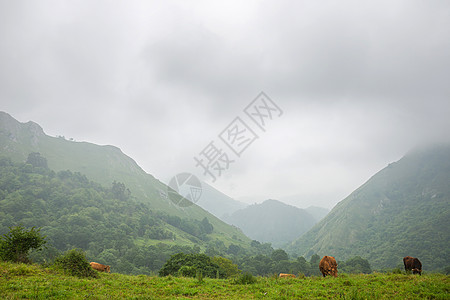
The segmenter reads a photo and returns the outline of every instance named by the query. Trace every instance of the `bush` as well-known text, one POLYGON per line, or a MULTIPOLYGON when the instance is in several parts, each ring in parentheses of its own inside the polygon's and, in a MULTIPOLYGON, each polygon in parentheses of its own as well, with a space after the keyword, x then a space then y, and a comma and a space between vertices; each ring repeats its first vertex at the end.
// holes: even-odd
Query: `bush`
POLYGON ((221 270, 224 274, 226 278, 232 277, 237 275, 241 273, 241 270, 239 270, 237 265, 235 264, 230 260, 226 258, 218 256, 211 258, 212 262, 219 266, 221 270))
POLYGON ((41 228, 37 228, 33 227, 28 231, 23 227, 19 225, 15 227, 9 227, 10 231, 6 234, 3 235, 0 239, 0 259, 7 261, 15 262, 30 263, 30 259, 28 257, 30 251, 35 250, 39 251, 43 248, 46 243, 45 236, 42 236, 40 232, 41 228))
POLYGON ((188 277, 195 277, 197 272, 195 267, 191 266, 183 266, 178 270, 178 274, 179 276, 188 277))
POLYGON ((203 275, 202 271, 198 270, 196 273, 196 278, 198 282, 199 283, 203 283, 203 275))
POLYGON ((402 274, 402 270, 399 268, 396 268, 392 269, 392 274, 402 274))
POLYGON ((372 273, 371 267, 367 259, 361 258, 360 256, 356 256, 340 264, 342 272, 358 274, 360 273, 364 274, 368 274, 372 273))
POLYGON ((247 285, 248 284, 252 284, 257 282, 257 279, 250 273, 246 272, 242 274, 236 279, 235 279, 234 283, 237 284, 243 284, 247 285))
POLYGON ((450 275, 450 266, 448 266, 444 269, 443 274, 450 275))
POLYGON ((268 278, 274 280, 279 280, 280 276, 279 278, 279 273, 274 273, 267 275, 268 278))
POLYGON ((98 278, 98 272, 92 269, 85 255, 84 251, 77 249, 73 249, 68 251, 63 255, 60 256, 55 259, 55 265, 57 268, 62 269, 67 273, 73 276, 82 277, 89 277, 98 278))
POLYGON ((159 276, 178 275, 189 276, 195 277, 196 272, 199 271, 206 277, 213 278, 217 278, 217 274, 219 271, 219 276, 222 278, 226 277, 224 271, 216 264, 211 261, 211 258, 204 254, 191 254, 177 253, 179 254, 172 255, 170 259, 166 262, 159 272, 159 276))

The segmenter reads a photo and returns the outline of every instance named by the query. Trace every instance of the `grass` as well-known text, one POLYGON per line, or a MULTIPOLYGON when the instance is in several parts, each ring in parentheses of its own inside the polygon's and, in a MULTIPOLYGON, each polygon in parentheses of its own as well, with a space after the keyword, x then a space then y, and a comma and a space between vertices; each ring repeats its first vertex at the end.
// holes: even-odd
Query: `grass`
POLYGON ((0 262, 0 294, 3 299, 123 299, 236 299, 328 299, 332 298, 343 299, 450 299, 450 276, 439 274, 427 274, 420 276, 414 275, 378 273, 367 275, 357 275, 339 274, 338 278, 309 277, 305 278, 287 278, 279 279, 275 277, 258 277, 255 284, 238 284, 239 280, 231 279, 222 280, 205 278, 201 280, 195 278, 163 277, 154 277, 142 275, 132 276, 113 273, 109 274, 101 273, 99 279, 82 279, 65 275, 60 271, 36 265, 29 265, 0 262))

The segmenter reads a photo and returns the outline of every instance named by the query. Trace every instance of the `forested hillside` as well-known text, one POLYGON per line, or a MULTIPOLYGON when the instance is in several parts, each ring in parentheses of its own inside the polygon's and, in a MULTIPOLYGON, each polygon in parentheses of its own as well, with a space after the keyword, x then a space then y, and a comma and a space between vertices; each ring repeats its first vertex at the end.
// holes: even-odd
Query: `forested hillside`
POLYGON ((421 258, 424 270, 441 270, 450 265, 448 250, 450 246, 450 145, 442 145, 414 150, 397 162, 391 164, 376 174, 367 182, 342 201, 320 222, 307 233, 289 247, 289 252, 301 255, 316 253, 323 255, 331 255, 344 260, 352 256, 358 255, 369 260, 374 268, 389 268, 402 264, 402 258, 408 255, 421 258))
POLYGON ((181 208, 173 204, 167 197, 167 186, 150 174, 146 173, 133 159, 126 155, 117 147, 108 145, 102 146, 86 142, 79 142, 66 139, 62 136, 56 137, 47 136, 41 126, 33 122, 20 123, 7 113, 0 111, 0 155, 9 157, 15 162, 25 162, 29 153, 37 152, 47 159, 49 168, 56 172, 68 170, 84 174, 87 178, 104 186, 108 186, 115 181, 124 183, 130 190, 137 201, 149 204, 155 210, 160 211, 183 218, 189 217, 200 221, 207 217, 217 230, 223 233, 230 238, 235 235, 241 239, 250 242, 241 232, 226 224, 197 205, 192 205, 186 208, 181 208))
POLYGON ((115 272, 145 274, 158 271, 170 255, 181 252, 196 253, 203 251, 212 255, 221 255, 233 258, 254 254, 270 253, 272 249, 258 243, 250 245, 236 237, 233 244, 219 237, 223 235, 216 230, 206 217, 201 221, 189 218, 182 218, 153 210, 148 204, 136 201, 132 193, 123 183, 114 182, 108 187, 104 187, 87 179, 83 174, 69 171, 55 172, 49 169, 45 158, 36 153, 31 153, 26 163, 14 163, 8 158, 0 158, 0 234, 7 233, 8 227, 22 224, 27 227, 37 226, 42 228, 42 233, 47 236, 50 248, 33 258, 37 261, 48 260, 55 256, 58 251, 64 251, 74 248, 85 249, 90 259, 112 265, 115 272))
MULTIPOLYGON (((178 217, 182 219, 194 219, 200 222, 206 217, 216 230, 213 234, 227 245, 238 242, 244 247, 249 247, 251 240, 244 235, 241 231, 223 222, 197 205, 181 208, 170 201, 167 196, 167 186, 140 168, 136 162, 125 154, 117 147, 96 145, 91 143, 68 140, 63 137, 53 137, 46 135, 41 127, 33 122, 21 123, 5 112, 0 112, 0 155, 9 158, 14 162, 22 163, 26 161, 30 153, 38 153, 47 160, 48 167, 55 172, 65 171, 78 172, 86 176, 89 181, 95 182, 105 187, 109 187, 114 182, 123 183, 130 191, 133 198, 136 202, 146 204, 155 212, 178 217)), ((180 244, 179 238, 173 243, 180 244)))

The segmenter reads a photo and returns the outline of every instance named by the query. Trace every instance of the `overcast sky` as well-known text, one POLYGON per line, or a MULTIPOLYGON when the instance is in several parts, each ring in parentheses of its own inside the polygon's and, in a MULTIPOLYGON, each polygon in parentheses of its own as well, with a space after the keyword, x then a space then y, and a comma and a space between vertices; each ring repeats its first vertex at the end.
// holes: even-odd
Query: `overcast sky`
POLYGON ((0 1, 0 108, 22 122, 35 121, 51 136, 61 135, 80 141, 114 145, 131 157, 147 172, 166 182, 180 171, 193 173, 229 196, 248 203, 260 202, 269 198, 282 200, 299 207, 314 205, 331 208, 390 162, 398 160, 413 147, 425 143, 450 140, 450 1, 187 1, 0 1), (211 142, 233 161, 215 181, 196 164, 194 157, 200 158, 211 142), (263 91, 279 109, 266 119, 264 131, 243 111, 263 91), (218 137, 237 116, 247 128, 240 140, 246 148, 238 156, 218 137), (257 138, 247 144, 249 128, 257 138))

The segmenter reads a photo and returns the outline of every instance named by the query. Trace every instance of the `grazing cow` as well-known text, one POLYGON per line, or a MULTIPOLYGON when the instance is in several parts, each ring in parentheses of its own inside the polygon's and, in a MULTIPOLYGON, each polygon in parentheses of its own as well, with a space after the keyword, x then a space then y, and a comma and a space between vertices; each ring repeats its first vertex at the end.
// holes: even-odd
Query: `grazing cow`
POLYGON ((279 278, 287 278, 291 277, 292 278, 296 278, 296 276, 292 274, 280 273, 279 276, 279 278))
POLYGON ((337 263, 334 257, 330 256, 324 256, 320 262, 319 264, 319 268, 324 278, 327 275, 331 275, 335 277, 337 277, 338 270, 337 269, 337 263))
POLYGON ((418 258, 416 258, 409 256, 407 256, 403 258, 403 259, 405 270, 406 271, 410 270, 413 274, 417 274, 421 275, 422 269, 422 265, 418 258))
POLYGON ((108 265, 104 265, 99 263, 93 262, 91 262, 90 265, 92 268, 98 271, 110 273, 110 266, 108 265))

